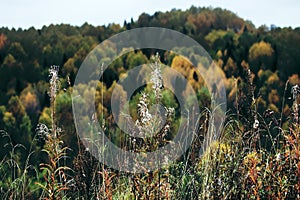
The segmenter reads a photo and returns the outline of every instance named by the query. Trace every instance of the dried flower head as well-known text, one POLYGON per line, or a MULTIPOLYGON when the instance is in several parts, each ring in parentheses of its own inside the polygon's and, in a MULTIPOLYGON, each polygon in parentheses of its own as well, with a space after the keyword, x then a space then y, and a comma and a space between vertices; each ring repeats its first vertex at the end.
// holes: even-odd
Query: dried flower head
POLYGON ((297 123, 299 123, 299 108, 298 99, 297 101, 298 96, 300 93, 300 87, 299 85, 295 85, 291 88, 291 92, 293 96, 292 114, 294 122, 297 123))
POLYGON ((136 121, 136 125, 138 128, 140 136, 145 135, 145 134, 151 127, 152 116, 150 112, 149 111, 148 107, 149 101, 148 103, 148 98, 147 94, 143 93, 142 92, 140 99, 139 97, 139 102, 137 106, 138 106, 138 112, 140 119, 136 121))
POLYGON ((154 91, 155 97, 159 99, 161 96, 161 91, 163 86, 162 75, 161 69, 160 66, 160 58, 158 53, 154 56, 152 56, 152 60, 155 62, 151 65, 152 69, 151 76, 150 80, 153 85, 152 87, 154 91))
POLYGON ((49 70, 50 82, 50 88, 49 95, 51 99, 55 99, 56 95, 56 93, 58 90, 58 78, 59 66, 51 66, 49 70))
POLYGON ((46 140, 46 139, 48 136, 50 132, 49 127, 48 129, 47 125, 43 124, 38 124, 36 129, 37 135, 38 133, 38 138, 43 141, 46 140))
POLYGON ((145 125, 146 124, 152 119, 152 115, 149 113, 148 104, 148 98, 147 100, 148 96, 144 93, 143 92, 139 100, 138 106, 138 110, 140 117, 140 119, 141 123, 145 125))
POLYGON ((259 122, 256 118, 253 124, 253 127, 254 129, 258 129, 259 125, 259 122))
POLYGON ((295 100, 297 98, 300 93, 300 86, 299 85, 295 85, 291 88, 291 92, 293 96, 293 100, 295 100))

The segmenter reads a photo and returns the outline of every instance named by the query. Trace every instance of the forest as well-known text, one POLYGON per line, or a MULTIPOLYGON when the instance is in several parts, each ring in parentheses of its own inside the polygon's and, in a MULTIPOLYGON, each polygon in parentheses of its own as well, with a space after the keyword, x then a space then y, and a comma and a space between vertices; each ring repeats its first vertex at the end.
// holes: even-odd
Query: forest
MULTIPOLYGON (((0 190, 0 199, 250 199, 300 199, 300 122, 299 118, 300 88, 300 28, 263 26, 257 27, 228 10, 218 8, 192 7, 187 10, 174 9, 167 12, 157 12, 152 15, 142 13, 137 20, 126 21, 122 24, 112 23, 106 26, 94 26, 86 23, 81 26, 74 26, 67 24, 44 26, 40 29, 32 27, 28 29, 0 27, 0 190), (191 145, 182 156, 175 161, 159 169, 136 174, 118 171, 107 166, 94 157, 77 135, 72 108, 72 92, 77 73, 86 56, 100 43, 121 32, 142 27, 161 27, 178 31, 194 39, 207 51, 224 76, 227 100, 226 118, 220 136, 200 155, 201 146, 209 128, 209 117, 214 113, 210 109, 212 98, 204 80, 191 64, 179 55, 159 49, 144 49, 130 51, 112 62, 104 72, 103 77, 92 87, 83 84, 80 89, 85 95, 95 94, 96 117, 92 119, 101 125, 105 134, 115 144, 122 148, 138 152, 151 152, 167 144, 174 138, 180 122, 179 103, 175 96, 168 90, 147 85, 134 93, 129 102, 130 114, 138 123, 139 130, 148 131, 155 126, 155 122, 148 124, 144 110, 148 111, 148 106, 160 100, 167 109, 167 124, 151 139, 141 139, 132 145, 132 138, 122 132, 118 127, 112 113, 113 90, 119 87, 120 96, 127 91, 118 84, 120 78, 128 76, 127 71, 138 65, 150 64, 155 70, 163 65, 175 70, 182 74, 195 91, 201 114, 198 122, 202 125, 196 131, 191 145)), ((99 52, 102 58, 109 58, 115 47, 108 44, 107 51, 99 52)), ((93 132, 93 124, 86 123, 86 128, 93 132)), ((149 73, 154 78, 156 73, 149 73)))

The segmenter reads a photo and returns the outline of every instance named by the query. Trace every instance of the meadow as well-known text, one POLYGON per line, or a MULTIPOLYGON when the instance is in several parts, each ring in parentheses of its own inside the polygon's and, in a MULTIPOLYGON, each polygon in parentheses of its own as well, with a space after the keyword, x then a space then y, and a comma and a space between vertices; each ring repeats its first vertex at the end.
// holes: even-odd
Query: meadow
MULTIPOLYGON (((65 24, 45 26, 41 29, 31 28, 27 30, 0 28, 0 146, 0 199, 200 199, 300 199, 300 131, 299 106, 300 98, 299 57, 300 33, 299 28, 280 28, 270 29, 265 26, 256 28, 251 22, 243 20, 230 11, 218 9, 192 7, 187 11, 175 10, 166 13, 158 12, 153 15, 141 14, 137 21, 125 22, 123 26, 116 24, 95 27, 86 23, 80 27, 65 24), (89 52, 106 39, 118 33, 145 26, 165 27, 184 33, 198 42, 205 48, 222 74, 226 92, 227 106, 225 119, 217 137, 214 125, 218 110, 212 107, 215 97, 199 72, 194 65, 181 56, 168 51, 157 49, 145 49, 129 51, 111 63, 100 80, 80 85, 74 90, 74 83, 81 64, 89 52), (81 120, 92 138, 98 133, 108 138, 119 148, 125 151, 146 155, 172 143, 180 127, 181 122, 194 123, 191 143, 181 156, 153 170, 142 169, 133 162, 132 170, 139 169, 140 173, 121 171, 102 163, 98 157, 113 156, 104 146, 91 149, 87 146, 88 138, 82 138, 77 131, 72 106, 74 91, 80 91, 87 97, 93 96, 94 102, 83 102, 95 105, 95 113, 81 120), (112 107, 121 104, 112 93, 116 90, 119 97, 129 92, 119 82, 130 83, 129 72, 135 66, 142 66, 136 79, 143 82, 147 74, 150 82, 137 89, 130 98, 127 107, 134 122, 136 134, 147 137, 132 137, 118 127, 118 120, 129 126, 123 114, 114 119, 112 107), (200 112, 181 114, 180 98, 188 98, 190 93, 185 84, 176 84, 183 87, 179 97, 163 86, 164 80, 163 71, 166 67, 181 74, 195 92, 200 112), (153 106, 162 101, 164 120, 157 118, 162 108, 153 106), (98 124, 102 131, 97 130, 98 124)), ((108 42, 107 50, 98 52, 102 59, 96 61, 100 63, 108 62, 116 47, 108 42)), ((194 52, 190 51, 191 57, 198 57, 194 52)), ((191 134, 184 127, 185 134, 191 134)))

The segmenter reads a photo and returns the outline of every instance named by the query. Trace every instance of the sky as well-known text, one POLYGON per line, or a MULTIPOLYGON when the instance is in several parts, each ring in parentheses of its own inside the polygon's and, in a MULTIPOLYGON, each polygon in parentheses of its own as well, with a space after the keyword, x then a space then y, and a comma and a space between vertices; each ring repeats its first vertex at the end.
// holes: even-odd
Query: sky
POLYGON ((20 27, 24 29, 31 27, 40 28, 45 25, 55 24, 59 24, 63 23, 80 26, 86 22, 93 25, 107 25, 110 23, 118 23, 123 25, 124 20, 130 21, 131 18, 137 20, 139 15, 144 12, 149 14, 153 14, 157 11, 169 11, 174 8, 184 10, 188 9, 193 5, 197 7, 210 6, 214 8, 219 7, 230 10, 239 16, 246 20, 250 20, 257 28, 261 25, 265 25, 269 26, 273 24, 280 27, 300 27, 300 0, 205 0, 116 0, 80 0, 82 1, 73 0, 1 0, 0 7, 0 27, 16 28, 20 27))

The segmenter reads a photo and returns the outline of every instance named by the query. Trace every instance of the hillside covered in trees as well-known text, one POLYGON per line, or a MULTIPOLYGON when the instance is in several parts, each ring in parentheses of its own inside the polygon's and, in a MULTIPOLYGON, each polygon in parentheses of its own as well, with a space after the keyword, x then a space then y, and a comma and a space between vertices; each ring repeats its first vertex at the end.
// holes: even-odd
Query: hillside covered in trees
MULTIPOLYGON (((107 26, 93 26, 87 23, 79 27, 66 24, 45 26, 40 29, 30 28, 25 30, 17 29, 0 28, 0 128, 3 138, 0 139, 0 178, 0 196, 29 199, 45 194, 36 186, 35 182, 46 183, 45 172, 36 172, 39 163, 48 162, 48 155, 40 151, 46 147, 48 142, 40 139, 36 129, 41 122, 51 128, 51 101, 49 97, 49 70, 52 65, 60 66, 59 75, 59 90, 56 97, 56 122, 63 131, 61 138, 66 146, 71 148, 65 164, 73 169, 68 174, 72 179, 73 186, 67 186, 63 194, 70 197, 73 191, 78 195, 90 199, 97 197, 96 193, 100 191, 106 195, 102 199, 112 199, 113 195, 122 193, 120 188, 124 187, 125 180, 121 179, 115 180, 110 173, 118 173, 108 170, 100 172, 94 176, 99 176, 100 183, 92 177, 83 176, 82 173, 92 175, 99 165, 87 152, 82 153, 73 121, 71 93, 78 69, 89 52, 100 43, 112 36, 123 31, 141 27, 163 27, 178 31, 191 37, 204 47, 216 63, 223 71, 226 78, 225 83, 228 101, 228 116, 233 115, 239 127, 237 132, 247 135, 247 130, 254 134, 257 130, 253 130, 253 124, 257 119, 261 125, 259 139, 261 148, 274 156, 279 154, 274 148, 274 140, 279 142, 279 130, 288 130, 298 134, 294 139, 299 142, 299 117, 292 108, 298 97, 291 95, 292 87, 300 83, 300 28, 279 27, 271 29, 266 26, 256 27, 249 21, 244 20, 228 10, 192 7, 185 11, 175 9, 168 12, 157 12, 153 15, 141 14, 137 21, 132 20, 121 24, 111 24, 107 26), (29 176, 28 185, 14 181, 22 179, 23 175, 29 176), (4 163, 9 158, 13 159, 18 165, 4 163), (95 184, 104 184, 105 188, 96 188, 95 184), (291 123, 296 123, 295 130, 291 123), (15 148, 20 143, 22 148, 15 148), (250 118, 255 115, 260 117, 250 118), (122 186, 118 189, 118 183, 122 186), (76 189, 72 188, 76 184, 76 189)), ((97 104, 98 114, 106 119, 105 124, 110 129, 107 134, 117 143, 123 143, 120 133, 111 118, 110 95, 120 76, 125 76, 128 68, 152 62, 151 57, 158 51, 162 63, 182 72, 188 80, 197 90, 198 100, 203 108, 210 106, 210 96, 204 86, 203 80, 194 73, 189 64, 178 56, 166 51, 144 49, 139 51, 132 51, 114 61, 105 72, 98 89, 106 95, 96 94, 96 99, 104 98, 102 103, 97 104)), ((157 178, 154 173, 146 174, 146 178, 132 176, 132 187, 125 199, 137 198, 142 199, 153 192, 165 199, 177 197, 181 199, 194 199, 201 196, 197 191, 203 182, 190 184, 197 176, 197 169, 201 168, 201 162, 194 159, 188 162, 196 168, 187 169, 189 176, 180 176, 178 171, 182 170, 181 165, 175 166, 168 171, 168 184, 157 178), (149 181, 147 177, 152 177, 151 180, 161 181, 164 186, 157 191, 158 184, 149 181), (172 176, 182 179, 171 182, 172 176), (184 189, 179 186, 183 180, 184 189), (145 184, 146 189, 138 187, 145 184)), ((286 186, 269 182, 277 187, 274 196, 265 191, 272 190, 257 179, 258 173, 251 163, 254 159, 261 156, 255 144, 250 154, 245 153, 244 166, 239 173, 244 173, 248 170, 254 173, 255 177, 243 181, 239 180, 224 189, 233 197, 247 198, 260 196, 271 199, 279 194, 279 190, 283 189, 286 198, 299 196, 300 187, 299 178, 300 166, 299 156, 291 158, 296 164, 290 174, 282 169, 275 169, 286 177, 293 174, 297 177, 286 186), (296 185, 292 190, 290 185, 296 185)), ((236 159, 234 150, 226 142, 211 152, 215 154, 217 150, 219 155, 233 155, 232 160, 236 159)), ((224 185, 216 183, 209 183, 208 190, 214 191, 208 195, 223 199, 225 194, 214 194, 224 185)), ((225 156, 220 158, 225 167, 217 170, 226 177, 226 166, 231 170, 229 162, 225 156)), ((176 107, 176 101, 166 94, 162 96, 171 107, 176 107)), ((132 99, 131 105, 137 105, 141 96, 137 94, 132 99)), ((111 52, 101 52, 103 58, 111 52)), ((197 157, 191 148, 191 157, 197 157)), ((254 163, 262 167, 267 167, 263 164, 254 163)), ((132 114, 137 119, 137 111, 132 114)), ((116 177, 122 177, 119 173, 116 177)))

